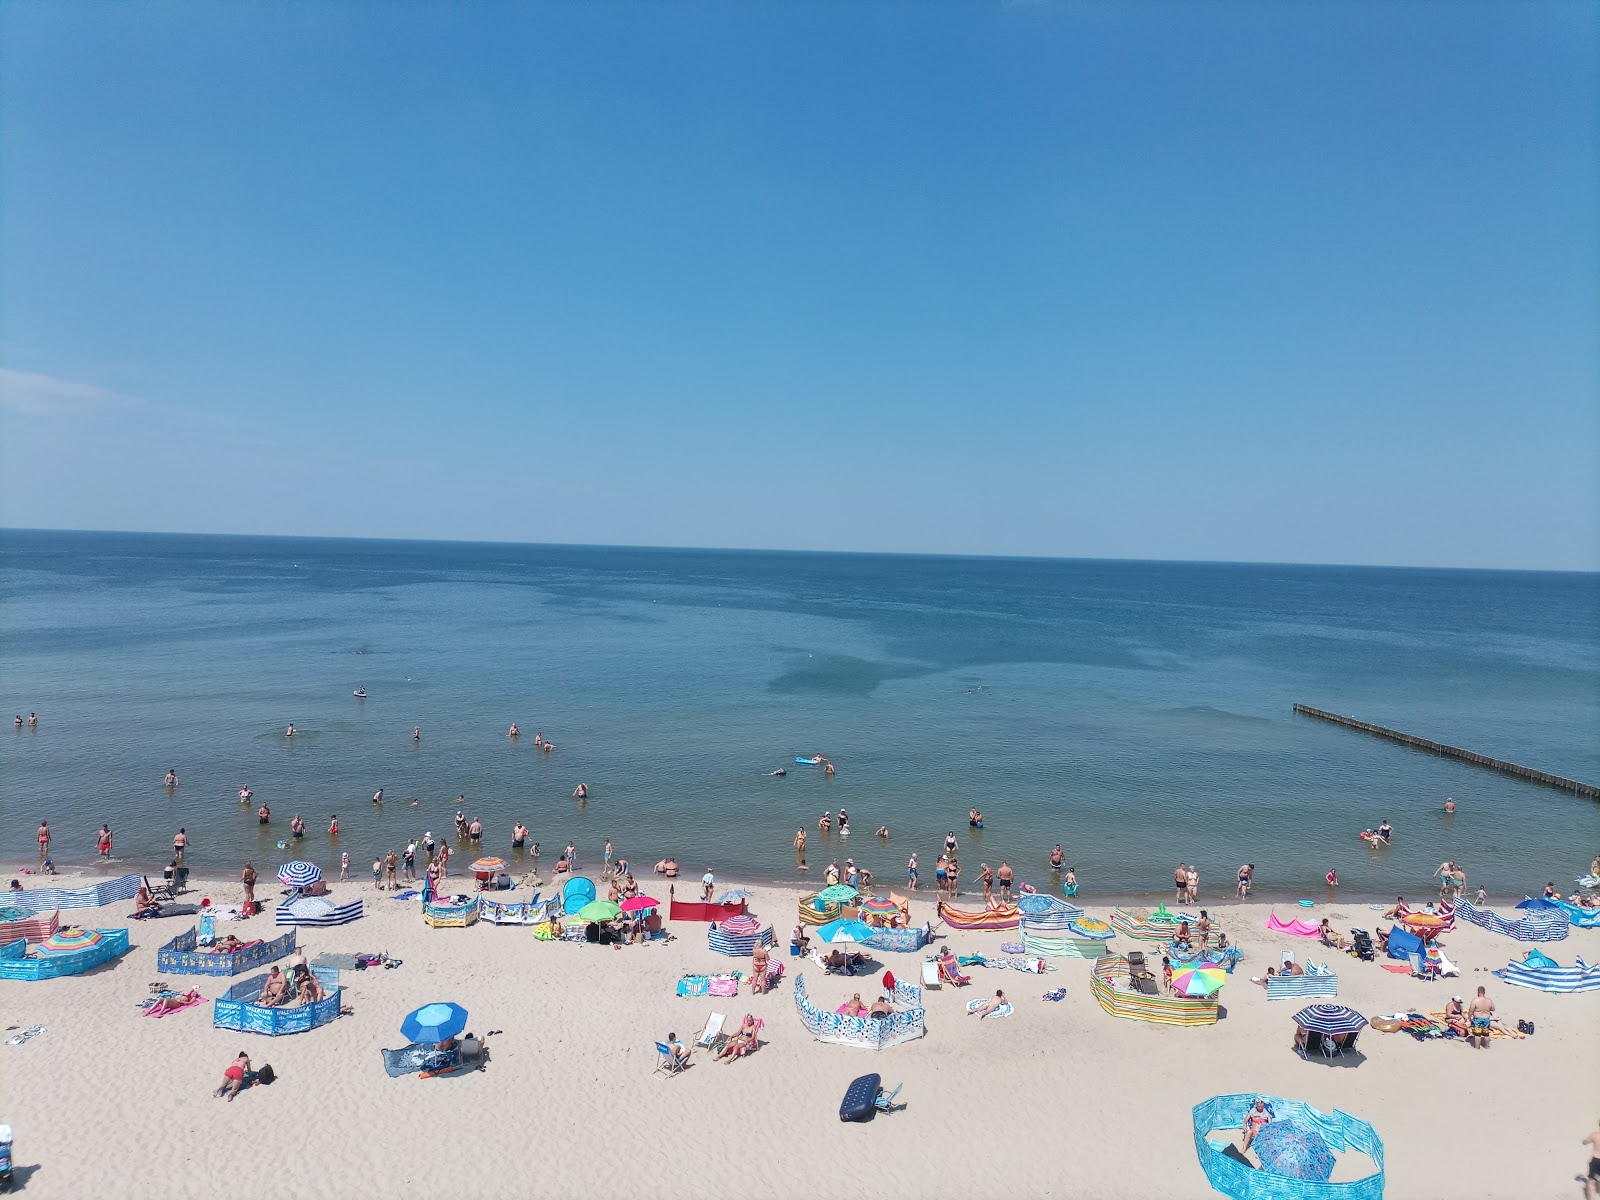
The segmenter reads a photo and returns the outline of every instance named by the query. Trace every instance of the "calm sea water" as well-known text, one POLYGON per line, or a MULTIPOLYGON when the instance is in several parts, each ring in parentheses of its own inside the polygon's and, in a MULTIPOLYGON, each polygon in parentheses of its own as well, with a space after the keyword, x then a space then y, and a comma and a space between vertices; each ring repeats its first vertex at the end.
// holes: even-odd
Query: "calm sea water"
POLYGON ((946 830, 960 838, 965 879, 1003 858, 1041 887, 1050 845, 1062 842, 1089 899, 1163 892, 1179 859, 1200 865, 1203 897, 1230 894, 1234 867, 1253 861, 1263 893, 1323 896, 1322 874, 1337 866, 1346 898, 1422 892, 1441 858, 1457 858, 1500 899, 1581 872, 1600 845, 1600 805, 1291 715, 1299 700, 1579 778, 1600 781, 1600 577, 1588 575, 1050 560, 1019 560, 7 531, 0 539, 0 685, 5 713, 38 711, 38 731, 0 734, 4 861, 31 862, 37 819, 50 819, 58 862, 90 862, 100 822, 112 824, 120 862, 159 867, 178 827, 187 827, 195 869, 234 873, 246 857, 274 865, 294 812, 311 827, 300 853, 332 869, 348 850, 357 875, 408 835, 449 830, 458 793, 487 826, 486 848, 508 855, 511 824, 524 819, 548 862, 569 839, 591 865, 608 835, 638 865, 675 850, 687 868, 765 879, 797 879, 791 842, 798 825, 812 832, 810 877, 845 853, 896 883, 915 849, 926 881, 946 830), (1355 834, 1388 818, 1398 829, 1393 849, 1370 852, 1355 834), (236 801, 245 783, 274 810, 267 832, 236 801), (850 839, 816 835, 819 814, 849 809, 850 839), (817 750, 839 765, 833 780, 792 760, 817 750), (550 756, 534 751, 535 731, 558 743, 550 756), (964 820, 974 804, 987 816, 980 834, 964 820), (580 780, 593 790, 585 805, 569 795, 580 780), (343 833, 335 843, 323 831, 336 813, 343 833))

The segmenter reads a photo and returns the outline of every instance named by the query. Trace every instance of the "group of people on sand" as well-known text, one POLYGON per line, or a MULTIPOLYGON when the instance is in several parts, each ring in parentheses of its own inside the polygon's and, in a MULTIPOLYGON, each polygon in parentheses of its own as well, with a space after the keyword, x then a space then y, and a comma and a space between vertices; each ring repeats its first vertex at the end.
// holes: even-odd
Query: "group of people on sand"
POLYGON ((326 991, 307 964, 302 953, 297 951, 285 964, 289 969, 288 975, 276 963, 271 966, 261 992, 254 1003, 267 1007, 281 1007, 289 1004, 291 997, 295 1005, 302 1006, 318 1002, 326 998, 326 991))

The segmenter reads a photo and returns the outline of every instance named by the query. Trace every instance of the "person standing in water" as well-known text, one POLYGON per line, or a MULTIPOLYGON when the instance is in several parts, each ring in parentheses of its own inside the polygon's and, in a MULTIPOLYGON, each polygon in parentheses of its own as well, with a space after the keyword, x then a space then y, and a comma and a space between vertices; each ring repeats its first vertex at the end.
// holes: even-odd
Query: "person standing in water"
POLYGON ((290 828, 292 838, 301 840, 304 836, 305 826, 303 819, 297 812, 291 819, 290 828))
POLYGON ((295 735, 296 731, 294 724, 290 723, 287 727, 285 734, 286 737, 291 738, 295 735))
POLYGON ((413 727, 412 736, 413 743, 420 743, 420 727, 413 727))
POLYGON ((39 858, 42 860, 48 857, 51 836, 47 821, 41 820, 37 835, 39 850, 39 858))
POLYGON ((512 834, 512 848, 515 850, 523 849, 529 832, 526 826, 519 820, 515 825, 512 834))
POLYGON ((173 839, 173 861, 181 865, 184 861, 188 841, 185 828, 181 827, 173 839))
POLYGON ((339 837, 339 827, 337 818, 334 814, 331 818, 328 833, 330 837, 335 838, 339 837))
POLYGON ((1442 810, 1447 814, 1453 814, 1456 810, 1456 804, 1453 798, 1447 798, 1442 810))
POLYGON ((575 798, 582 800, 587 800, 589 793, 588 785, 581 781, 575 788, 572 794, 575 798))
POLYGON ((266 802, 264 802, 258 809, 258 823, 264 826, 270 823, 270 809, 266 802))
POLYGON ((110 859, 112 852, 112 830, 106 822, 101 828, 98 837, 98 851, 101 858, 110 859))
POLYGON ((513 740, 515 740, 521 735, 517 724, 513 721, 508 730, 508 737, 513 740))
POLYGON ((28 720, 28 725, 30 729, 37 728, 38 722, 36 713, 30 712, 28 720))
POLYGON ((178 786, 178 778, 175 769, 170 768, 166 774, 165 779, 165 785, 169 790, 174 789, 178 786))
POLYGON ((798 870, 808 870, 805 857, 805 848, 808 835, 802 826, 797 831, 793 842, 798 870))
POLYGON ((253 791, 248 785, 240 787, 238 795, 240 803, 247 806, 253 797, 253 791))
POLYGON ((372 798, 372 803, 375 805, 381 805, 384 798, 384 789, 380 787, 374 794, 372 798))

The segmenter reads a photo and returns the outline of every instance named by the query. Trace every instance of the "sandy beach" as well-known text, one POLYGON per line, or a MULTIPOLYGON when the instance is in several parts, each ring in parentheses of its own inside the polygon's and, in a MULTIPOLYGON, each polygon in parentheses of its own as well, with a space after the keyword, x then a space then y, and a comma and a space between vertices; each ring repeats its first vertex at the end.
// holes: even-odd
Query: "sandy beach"
MULTIPOLYGON (((1270 1001, 1248 978, 1307 941, 1265 930, 1268 905, 1223 903, 1208 906, 1248 955, 1222 993, 1225 1017, 1212 1027, 1185 1030, 1113 1018, 1094 1003, 1085 960, 1059 960, 1045 977, 975 967, 972 987, 926 994, 927 1037, 880 1053, 813 1042, 796 1015, 787 945, 797 893, 757 888, 751 911, 776 925, 789 974, 771 995, 678 999, 676 979, 745 965, 708 950, 705 925, 675 921, 670 943, 618 948, 540 942, 522 927, 428 928, 417 907, 356 884, 338 884, 335 898, 363 897, 369 916, 343 928, 301 931, 307 954, 387 950, 403 967, 343 973, 348 1016, 304 1035, 273 1038, 213 1029, 209 1004, 156 1020, 140 1014, 160 945, 193 924, 185 918, 129 923, 130 902, 66 915, 77 924, 132 927, 134 950, 85 977, 0 985, 0 1025, 49 1027, 23 1046, 0 1046, 0 1114, 17 1129, 17 1165, 27 1193, 44 1199, 94 1194, 190 1196, 439 1185, 456 1194, 672 1196, 709 1188, 768 1197, 805 1196, 844 1171, 854 1191, 900 1195, 982 1188, 1013 1196, 1204 1197, 1213 1194, 1195 1159, 1189 1109, 1211 1094, 1262 1090, 1370 1119, 1385 1139, 1391 1197, 1572 1197, 1595 1107, 1600 995, 1556 996, 1506 986, 1480 969, 1502 966, 1521 946, 1471 926, 1446 939, 1462 979, 1427 984, 1341 957, 1339 1000, 1370 1016, 1411 1007, 1432 1010, 1484 982, 1505 1021, 1534 1020, 1536 1035, 1485 1050, 1365 1030, 1358 1067, 1301 1061, 1288 1047, 1297 1000, 1270 1001), (386 1077, 378 1050, 401 1046, 400 1019, 419 1004, 449 999, 469 1008, 473 1031, 493 1030, 487 1070, 446 1078, 386 1077), (725 1065, 700 1052, 680 1077, 654 1076, 655 1042, 671 1030, 690 1041, 712 1011, 765 1018, 765 1043, 756 1055, 725 1065), (870 1070, 903 1087, 904 1110, 863 1125, 841 1124, 836 1113, 847 1083, 870 1070), (227 1103, 210 1095, 241 1046, 280 1077, 227 1103), (1000 986, 1017 1001, 1014 1017, 979 1022, 964 1015, 965 1002, 1000 986), (1067 989, 1061 1004, 1040 999, 1053 986, 1067 989)), ((807 989, 830 1007, 878 978, 830 978, 808 963, 807 989)), ((1600 934, 1579 930, 1549 949, 1561 961, 1600 955, 1600 934)), ((947 935, 956 951, 996 954, 1012 932, 947 935)), ((1374 924, 1364 905, 1318 906, 1339 927, 1374 924)), ((168 981, 214 999, 227 981, 183 975, 168 981)), ((263 916, 222 930, 269 937, 271 906, 263 916)), ((922 955, 884 955, 884 965, 913 978, 922 955)), ((221 904, 238 902, 238 886, 212 883, 201 889, 221 904)), ((933 916, 932 896, 919 892, 912 918, 933 916)))

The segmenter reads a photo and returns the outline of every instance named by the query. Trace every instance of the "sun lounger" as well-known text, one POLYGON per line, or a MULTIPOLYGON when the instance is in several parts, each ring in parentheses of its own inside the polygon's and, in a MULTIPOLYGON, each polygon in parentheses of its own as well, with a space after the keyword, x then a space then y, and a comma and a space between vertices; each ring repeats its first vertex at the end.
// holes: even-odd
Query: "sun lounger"
POLYGON ((955 965, 938 962, 938 969, 942 979, 958 987, 967 985, 971 983, 971 977, 960 974, 958 969, 955 965))
POLYGON ((933 960, 927 960, 922 965, 922 985, 924 989, 938 990, 942 989, 942 978, 937 962, 933 960))
POLYGON ((665 1043, 659 1041, 654 1043, 660 1057, 659 1058, 655 1070, 671 1076, 680 1073, 685 1065, 677 1059, 673 1052, 672 1047, 665 1043))
POLYGON ((713 1012, 709 1017, 705 1027, 700 1033, 695 1043, 698 1047, 710 1049, 714 1051, 721 1048, 721 1044, 727 1040, 722 1031, 726 1019, 725 1014, 713 1012))

